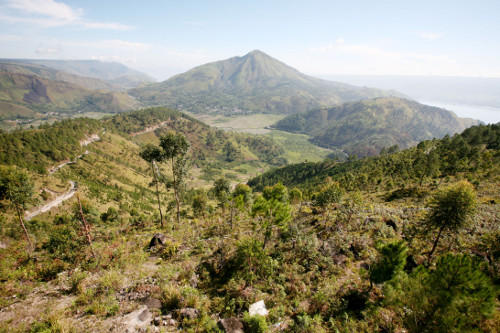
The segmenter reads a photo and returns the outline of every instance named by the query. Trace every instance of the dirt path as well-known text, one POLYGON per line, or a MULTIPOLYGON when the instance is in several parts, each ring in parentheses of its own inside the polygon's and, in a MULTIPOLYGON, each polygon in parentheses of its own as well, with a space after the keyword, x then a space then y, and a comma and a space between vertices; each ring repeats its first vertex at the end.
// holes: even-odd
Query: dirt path
POLYGON ((70 189, 65 193, 57 197, 53 200, 43 206, 28 214, 24 219, 29 220, 39 214, 44 213, 55 207, 59 205, 64 201, 69 199, 75 194, 76 190, 76 186, 75 182, 71 181, 69 181, 70 185, 70 189))

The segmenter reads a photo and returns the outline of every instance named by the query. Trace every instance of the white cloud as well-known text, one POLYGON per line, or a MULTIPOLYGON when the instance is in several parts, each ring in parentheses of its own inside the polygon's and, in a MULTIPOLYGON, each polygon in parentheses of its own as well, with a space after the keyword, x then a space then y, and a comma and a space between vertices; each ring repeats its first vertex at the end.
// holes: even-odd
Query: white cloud
POLYGON ((47 47, 41 44, 36 48, 35 52, 38 54, 49 54, 51 55, 62 54, 63 52, 62 46, 60 44, 55 46, 56 47, 47 47))
POLYGON ((135 64, 137 61, 137 57, 133 56, 134 57, 123 57, 116 55, 107 55, 105 56, 91 56, 90 59, 95 60, 97 60, 105 62, 118 62, 124 64, 135 64))
POLYGON ((74 8, 61 2, 53 0, 7 0, 4 5, 0 7, 3 12, 0 16, 0 20, 5 22, 30 24, 35 26, 45 28, 65 26, 78 26, 87 29, 129 30, 132 28, 123 24, 102 22, 95 22, 89 21, 84 18, 84 11, 79 8, 74 8))
POLYGON ((89 22, 82 22, 81 24, 84 28, 89 29, 99 29, 116 30, 120 30, 125 31, 130 30, 133 28, 131 27, 126 25, 115 23, 109 23, 89 22))
POLYGON ((77 20, 82 16, 83 12, 81 9, 74 9, 67 5, 63 3, 52 0, 9 0, 7 2, 9 7, 26 13, 35 14, 41 15, 59 20, 67 21, 71 22, 77 20))

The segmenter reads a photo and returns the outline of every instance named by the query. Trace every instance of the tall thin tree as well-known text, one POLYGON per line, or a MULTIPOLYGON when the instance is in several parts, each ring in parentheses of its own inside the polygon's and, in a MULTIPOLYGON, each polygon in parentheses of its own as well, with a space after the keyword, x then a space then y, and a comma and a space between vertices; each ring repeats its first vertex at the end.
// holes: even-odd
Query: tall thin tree
POLYGON ((160 216, 160 223, 163 228, 164 222, 163 213, 162 213, 160 196, 159 189, 159 180, 160 176, 157 167, 156 162, 160 163, 164 160, 164 156, 162 156, 162 150, 158 147, 151 144, 147 144, 140 153, 140 157, 150 164, 151 169, 153 176, 153 182, 152 182, 155 186, 157 199, 158 209, 160 216))

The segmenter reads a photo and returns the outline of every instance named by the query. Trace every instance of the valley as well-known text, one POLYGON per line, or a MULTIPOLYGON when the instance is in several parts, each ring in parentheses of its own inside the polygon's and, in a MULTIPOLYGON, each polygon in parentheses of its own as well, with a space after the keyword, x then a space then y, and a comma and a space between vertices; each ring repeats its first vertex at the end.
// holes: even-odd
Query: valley
POLYGON ((16 61, 15 73, 0 72, 9 79, 0 88, 0 103, 5 129, 0 135, 0 332, 229 332, 228 321, 242 332, 386 332, 493 331, 500 326, 498 291, 500 273, 500 125, 460 118, 446 110, 421 104, 399 93, 324 81, 307 76, 258 50, 245 55, 203 65, 158 84, 116 65, 67 61, 42 61, 28 65, 16 61), (106 84, 110 90, 95 90, 52 79, 56 77, 94 85, 106 84), (72 104, 67 87, 97 98, 72 104), (121 77, 124 72, 143 79, 140 86, 115 88, 116 82, 134 86, 132 78, 121 77), (80 78, 92 68, 101 75, 88 81, 80 78), (30 88, 26 81, 41 83, 30 88))

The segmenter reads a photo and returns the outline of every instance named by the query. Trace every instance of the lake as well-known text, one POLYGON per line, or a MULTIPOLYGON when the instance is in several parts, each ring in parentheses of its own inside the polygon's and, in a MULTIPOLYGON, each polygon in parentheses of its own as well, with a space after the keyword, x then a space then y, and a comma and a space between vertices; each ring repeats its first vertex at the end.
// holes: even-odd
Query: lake
POLYGON ((420 103, 432 106, 443 108, 450 111, 453 111, 457 116, 467 118, 471 118, 480 120, 486 124, 495 123, 500 122, 500 108, 489 107, 472 105, 448 104, 444 104, 439 102, 425 101, 421 101, 420 103))

